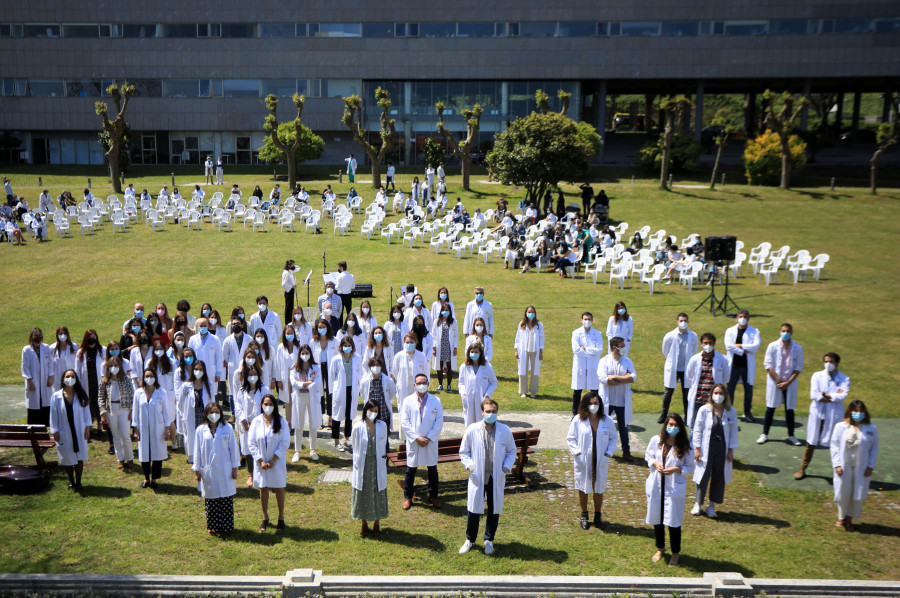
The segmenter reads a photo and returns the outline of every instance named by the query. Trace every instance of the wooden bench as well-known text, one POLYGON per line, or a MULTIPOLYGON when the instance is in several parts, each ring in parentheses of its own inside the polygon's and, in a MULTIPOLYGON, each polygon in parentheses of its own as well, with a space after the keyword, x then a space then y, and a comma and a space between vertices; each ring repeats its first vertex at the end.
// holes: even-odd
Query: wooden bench
POLYGON ((46 462, 43 454, 49 449, 55 447, 55 443, 46 426, 30 425, 0 424, 0 447, 7 448, 32 448, 38 467, 43 468, 55 466, 57 462, 46 462))
MULTIPOLYGON (((524 474, 524 467, 528 460, 528 453, 534 453, 540 434, 540 429, 530 429, 522 431, 513 431, 513 437, 515 442, 517 454, 517 461, 511 473, 515 478, 524 482, 529 487, 533 486, 530 478, 524 474)), ((459 453, 462 437, 441 439, 438 443, 438 463, 455 462, 460 461, 459 453)), ((401 444, 397 452, 387 452, 387 458, 394 467, 407 467, 407 461, 406 444, 401 444)), ((403 485, 403 480, 399 480, 400 484, 403 485)))

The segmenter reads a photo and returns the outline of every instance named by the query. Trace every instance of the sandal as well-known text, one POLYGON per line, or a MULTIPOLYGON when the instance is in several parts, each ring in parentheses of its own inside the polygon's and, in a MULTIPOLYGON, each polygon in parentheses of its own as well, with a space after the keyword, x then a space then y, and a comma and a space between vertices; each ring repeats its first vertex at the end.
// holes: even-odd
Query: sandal
POLYGON ((285 530, 285 523, 283 519, 279 519, 277 522, 276 528, 276 532, 280 532, 285 530))
POLYGON ((265 532, 269 524, 269 519, 264 519, 260 525, 259 530, 259 532, 265 532))

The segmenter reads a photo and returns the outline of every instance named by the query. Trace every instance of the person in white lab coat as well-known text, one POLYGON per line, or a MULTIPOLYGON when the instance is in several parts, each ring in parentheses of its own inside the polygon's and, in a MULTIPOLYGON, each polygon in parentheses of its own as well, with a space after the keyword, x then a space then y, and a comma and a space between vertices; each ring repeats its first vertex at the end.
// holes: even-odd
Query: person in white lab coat
POLYGON ((767 346, 764 362, 764 367, 767 372, 766 409, 763 431, 757 440, 757 444, 763 444, 767 441, 776 408, 783 404, 785 408, 789 443, 799 447, 802 443, 794 436, 795 422, 795 411, 798 399, 798 377, 803 368, 804 357, 802 347, 792 339, 792 324, 785 323, 780 326, 780 338, 767 346))
POLYGON ((580 525, 583 530, 589 529, 590 523, 588 517, 588 495, 593 494, 594 513, 593 524, 595 528, 603 530, 602 509, 604 494, 607 487, 608 467, 616 448, 616 431, 614 422, 608 414, 604 413, 602 400, 596 392, 591 391, 583 395, 577 415, 572 418, 566 438, 567 445, 574 462, 574 471, 575 487, 578 492, 581 514, 580 525))
MULTIPOLYGON (((404 316, 404 320, 410 322, 411 329, 414 328, 414 318, 417 316, 422 316, 425 328, 430 332, 433 321, 430 310, 424 306, 424 298, 420 293, 416 293, 412 299, 412 305, 407 308, 404 316)), ((426 354, 430 355, 430 351, 426 354)))
POLYGON ((402 305, 398 304, 391 307, 388 320, 383 325, 386 336, 385 340, 391 348, 393 355, 400 353, 403 349, 404 338, 410 331, 411 322, 405 320, 402 305))
POLYGON ((290 446, 290 433, 287 422, 278 412, 278 401, 270 394, 265 396, 262 402, 262 413, 253 420, 248 435, 248 442, 251 454, 255 462, 253 479, 256 487, 260 489, 260 497, 263 520, 258 531, 264 532, 269 524, 268 506, 270 488, 275 492, 278 511, 276 533, 285 530, 284 513, 285 491, 287 477, 286 454, 290 446))
POLYGON ((424 354, 430 360, 433 355, 434 343, 434 338, 431 334, 428 325, 426 325, 426 320, 430 321, 430 314, 426 311, 423 315, 416 315, 411 318, 411 332, 416 335, 417 340, 416 345, 416 349, 424 354))
POLYGON ((65 468, 69 481, 69 489, 80 491, 84 463, 88 458, 88 440, 90 436, 91 422, 88 395, 81 385, 74 370, 68 369, 63 374, 63 388, 52 395, 49 411, 49 431, 56 443, 59 462, 65 468))
POLYGON ((725 356, 715 350, 716 338, 714 334, 706 332, 700 338, 701 352, 691 357, 685 372, 684 384, 689 387, 688 408, 686 423, 689 427, 693 427, 694 419, 699 408, 709 403, 711 390, 714 384, 727 384, 730 372, 727 359, 725 356))
POLYGON ((342 327, 338 332, 336 336, 339 343, 345 337, 351 338, 353 342, 355 350, 360 354, 362 354, 366 345, 367 338, 361 327, 355 313, 350 313, 347 317, 342 327))
POLYGON ((536 316, 536 307, 529 305, 525 310, 522 320, 517 327, 514 344, 515 356, 517 364, 520 397, 524 398, 526 394, 531 398, 535 398, 539 387, 539 381, 545 343, 545 337, 543 325, 536 316))
POLYGON ((327 320, 320 318, 314 322, 311 346, 313 353, 313 360, 320 366, 323 386, 320 407, 323 415, 327 414, 329 429, 332 424, 332 390, 330 383, 328 366, 329 362, 339 351, 337 341, 327 320))
POLYGON ((378 321, 373 313, 371 304, 368 299, 364 299, 360 304, 358 318, 360 326, 367 339, 369 338, 374 328, 378 325, 378 321))
POLYGON ((216 389, 223 374, 223 355, 221 343, 217 337, 209 332, 209 323, 207 318, 202 317, 197 320, 197 328, 198 334, 192 336, 188 342, 188 346, 193 349, 198 360, 204 363, 210 379, 216 389))
POLYGON ((54 343, 49 346, 51 358, 51 363, 50 372, 53 377, 53 391, 59 391, 62 387, 62 374, 68 369, 74 369, 76 364, 76 355, 78 347, 72 340, 67 327, 65 326, 58 326, 56 330, 56 339, 54 343))
POLYGON ((387 475, 387 464, 386 451, 388 436, 388 428, 379 416, 381 408, 377 402, 368 399, 363 408, 363 419, 354 425, 351 438, 352 448, 352 479, 351 518, 362 521, 361 536, 365 537, 371 534, 377 538, 380 533, 380 520, 388 517, 387 475), (373 521, 373 527, 371 531, 368 527, 368 521, 373 521))
POLYGON ((604 350, 603 336, 601 332, 593 327, 593 316, 591 312, 584 312, 581 317, 581 327, 573 331, 571 337, 571 347, 573 354, 573 360, 571 382, 571 389, 573 390, 572 409, 573 416, 577 414, 581 399, 582 391, 587 390, 592 390, 596 393, 599 388, 599 380, 597 374, 597 369, 604 350))
POLYGON ((282 321, 279 315, 268 308, 268 300, 266 296, 260 295, 256 299, 258 311, 250 317, 249 332, 253 335, 260 327, 265 329, 267 339, 275 339, 280 338, 283 330, 282 321))
POLYGON ((387 340, 388 336, 384 328, 375 324, 367 335, 367 342, 364 347, 362 353, 362 359, 364 364, 368 363, 371 358, 376 358, 381 365, 383 373, 390 375, 394 354, 387 340))
POLYGON ((302 307, 298 306, 293 309, 291 320, 296 337, 295 342, 298 346, 311 343, 312 335, 313 331, 312 324, 306 320, 303 309, 302 307))
POLYGON ((289 384, 292 391, 290 419, 289 423, 295 435, 295 452, 290 462, 299 463, 304 428, 308 423, 310 452, 309 456, 312 461, 318 461, 316 450, 317 433, 322 424, 322 414, 320 408, 320 398, 322 393, 323 383, 321 368, 314 360, 312 348, 307 344, 302 344, 298 350, 298 359, 290 370, 289 384))
MULTIPOLYGON (((196 427, 203 422, 203 412, 207 404, 215 401, 211 381, 208 374, 209 370, 205 363, 198 359, 193 363, 192 378, 180 384, 177 391, 177 408, 183 419, 183 426, 185 437, 185 452, 188 458, 188 463, 192 463, 194 451, 193 439, 196 427)), ((154 376, 155 383, 159 386, 159 380, 154 376)))
POLYGON ((133 448, 131 440, 131 417, 134 395, 134 386, 128 378, 122 358, 118 356, 109 356, 104 364, 104 374, 100 381, 99 392, 99 402, 102 424, 109 429, 113 437, 114 443, 114 451, 117 458, 117 468, 130 470, 133 460, 133 448))
POLYGON ((136 391, 132 411, 132 425, 135 439, 138 443, 138 456, 145 479, 140 488, 157 489, 157 480, 162 476, 162 463, 168 456, 166 443, 174 432, 174 427, 169 423, 173 419, 168 412, 168 403, 164 391, 157 385, 154 372, 148 369, 143 372, 142 387, 136 391))
POLYGON ((431 354, 432 362, 432 368, 437 372, 438 384, 436 392, 444 391, 443 383, 445 374, 447 378, 446 391, 451 392, 452 380, 454 371, 458 369, 457 358, 459 340, 458 325, 453 309, 452 303, 446 301, 441 305, 436 300, 439 310, 438 317, 434 319, 432 328, 434 341, 431 354))
MULTIPOLYGON (((235 374, 235 419, 240 439, 240 453, 246 464, 248 475, 246 486, 251 488, 253 484, 253 460, 250 452, 248 436, 251 422, 261 413, 262 398, 270 394, 269 388, 263 383, 261 367, 256 362, 250 365, 246 364, 235 374)), ((246 356, 250 357, 249 351, 246 356)))
POLYGON ((338 451, 343 452, 350 447, 350 441, 352 430, 352 423, 357 411, 360 393, 360 381, 363 375, 361 358, 356 352, 353 340, 349 337, 344 337, 339 344, 339 353, 331 358, 329 365, 329 385, 332 390, 332 439, 338 451), (340 425, 344 421, 344 445, 339 444, 340 425))
POLYGON ((474 290, 474 294, 475 298, 467 304, 463 325, 463 330, 467 331, 471 330, 476 318, 480 317, 484 319, 485 323, 485 333, 493 338, 494 332, 494 319, 492 305, 490 302, 484 299, 484 288, 478 285, 474 290))
POLYGON ((21 355, 21 374, 25 382, 25 399, 27 410, 27 423, 31 425, 49 425, 50 406, 54 383, 50 348, 43 341, 43 334, 40 328, 32 328, 29 334, 28 343, 23 347, 21 355))
POLYGON ((194 444, 196 448, 196 454, 192 468, 204 499, 207 531, 210 536, 230 533, 234 528, 234 518, 233 497, 236 493, 236 481, 239 465, 239 452, 233 428, 222 417, 221 409, 217 403, 211 403, 205 407, 203 422, 196 428, 194 444))
POLYGON ((102 367, 106 357, 106 349, 100 344, 97 332, 93 329, 87 329, 84 334, 81 344, 76 354, 76 362, 75 371, 89 397, 92 420, 97 422, 97 433, 101 435, 98 397, 99 393, 99 381, 103 374, 102 367))
POLYGON ((806 445, 800 468, 793 476, 798 480, 803 479, 814 454, 815 446, 829 446, 833 428, 840 422, 844 415, 844 405, 850 389, 850 378, 839 369, 840 357, 837 353, 829 352, 824 355, 824 369, 813 373, 811 380, 810 397, 811 401, 807 426, 806 445))
POLYGON ((516 460, 516 450, 515 441, 509 427, 497 421, 499 409, 497 402, 491 399, 484 399, 480 405, 481 416, 479 421, 468 426, 460 444, 459 454, 462 465, 469 471, 467 487, 467 517, 466 540, 459 550, 459 554, 465 554, 473 547, 477 539, 480 516, 485 513, 484 502, 488 503, 484 539, 484 553, 491 556, 494 552, 493 543, 503 507, 506 476, 511 470, 516 460))
POLYGON ((407 465, 404 484, 404 499, 401 506, 405 510, 410 510, 414 496, 414 484, 417 467, 427 466, 429 501, 435 508, 440 509, 442 504, 438 497, 439 479, 437 466, 438 458, 438 443, 443 424, 443 409, 440 400, 428 391, 429 379, 425 371, 415 374, 415 393, 405 399, 401 404, 400 411, 402 437, 407 445, 407 465))
MULTIPOLYGON (((363 401, 372 402, 379 407, 378 418, 385 423, 388 435, 392 429, 392 408, 391 399, 395 394, 396 388, 392 380, 383 369, 381 362, 376 357, 372 357, 362 363, 366 371, 360 382, 360 390, 363 401)), ((385 443, 389 444, 388 436, 385 436, 385 443)))
POLYGON ((487 328, 484 318, 480 317, 476 317, 473 322, 470 329, 464 331, 467 335, 465 339, 465 353, 470 345, 477 343, 481 344, 484 349, 485 360, 490 363, 493 356, 492 341, 492 337, 486 332, 487 328))
POLYGON ((615 305, 613 312, 608 321, 606 332, 607 339, 615 337, 622 337, 625 341, 625 347, 621 352, 622 356, 628 357, 634 333, 634 320, 627 311, 627 307, 623 301, 618 301, 615 305))
POLYGON ((355 182, 355 176, 357 172, 358 164, 353 154, 350 154, 349 158, 345 158, 344 161, 347 162, 347 170, 348 180, 351 184, 355 182))
POLYGON ((402 405, 404 400, 415 393, 415 379, 418 374, 425 374, 428 378, 429 366, 427 357, 416 349, 417 336, 410 331, 405 337, 402 351, 394 355, 390 370, 391 377, 395 384, 397 393, 398 412, 402 413, 402 405))
POLYGON ((498 380, 491 365, 485 361, 483 348, 478 342, 468 346, 465 363, 460 370, 459 383, 459 391, 464 417, 464 422, 467 427, 481 419, 482 411, 480 407, 483 401, 491 398, 498 385, 498 380))
POLYGON ((233 416, 235 410, 234 401, 234 396, 235 390, 231 384, 233 378, 236 371, 240 369, 242 359, 252 339, 250 335, 244 333, 243 320, 237 317, 232 317, 231 324, 231 332, 222 345, 222 365, 225 379, 228 384, 228 399, 230 410, 233 416))
POLYGON ((599 393, 602 399, 606 413, 611 416, 615 415, 621 444, 623 452, 622 457, 624 461, 629 462, 634 460, 630 452, 630 445, 628 425, 630 425, 633 415, 632 392, 631 385, 636 381, 636 372, 632 361, 621 354, 625 343, 623 337, 614 337, 609 340, 610 353, 601 358, 597 368, 597 374, 599 382, 599 393))
POLYGON ((729 381, 727 386, 729 395, 733 400, 738 382, 742 381, 744 390, 743 411, 743 420, 750 423, 756 422, 752 412, 753 386, 755 381, 756 359, 755 355, 761 344, 761 338, 759 332, 756 328, 749 326, 750 315, 748 310, 742 308, 738 313, 736 325, 726 329, 724 340, 730 371, 729 381))
POLYGON ((695 469, 693 479, 696 485, 695 504, 691 511, 691 515, 699 515, 703 512, 710 518, 716 518, 715 504, 723 504, 725 487, 732 479, 734 451, 738 446, 738 422, 737 411, 733 408, 725 384, 717 382, 712 389, 708 402, 697 410, 695 424, 692 429, 692 442, 694 449, 695 469), (702 511, 702 507, 708 486, 709 490, 709 502, 706 510, 702 511))
POLYGON ((449 290, 446 286, 442 286, 438 291, 436 300, 431 304, 431 310, 432 322, 436 322, 439 318, 444 306, 449 304, 452 314, 456 317, 455 309, 453 304, 449 299, 449 290))
POLYGON ((263 375, 262 380, 269 388, 275 388, 275 356, 276 352, 274 343, 278 337, 270 343, 267 331, 263 328, 258 328, 254 334, 254 340, 249 344, 248 348, 253 350, 259 360, 259 364, 263 375))
POLYGON ((685 372, 689 360, 698 350, 698 337, 689 327, 689 319, 686 313, 681 312, 676 318, 677 326, 666 334, 662 342, 662 353, 665 358, 664 373, 664 393, 662 401, 662 410, 657 422, 661 424, 665 422, 675 388, 679 382, 681 383, 684 414, 688 412, 688 402, 689 386, 685 380, 685 372))
POLYGON ((853 400, 847 407, 843 421, 837 424, 832 432, 830 444, 831 459, 834 470, 833 484, 834 490, 834 500, 838 505, 838 520, 835 525, 849 531, 854 531, 853 519, 861 519, 863 501, 867 498, 872 474, 876 465, 879 442, 877 427, 872 423, 868 409, 861 400, 853 400))
POLYGON ((281 341, 274 349, 274 356, 272 366, 272 374, 278 393, 278 400, 283 403, 285 416, 290 423, 292 410, 291 403, 292 393, 290 383, 290 370, 296 364, 300 345, 296 340, 295 330, 289 322, 285 327, 281 337, 281 341))
POLYGON ((288 259, 285 264, 282 274, 281 285, 284 292, 285 308, 284 312, 286 316, 293 313, 295 300, 297 283, 294 275, 299 272, 300 268, 296 265, 295 261, 288 259))
POLYGON ((665 546, 665 526, 669 527, 670 542, 672 554, 669 562, 669 566, 677 566, 681 550, 681 527, 683 519, 686 496, 687 481, 695 468, 694 458, 685 424, 681 416, 676 413, 668 414, 663 427, 659 434, 651 438, 645 453, 645 459, 651 469, 645 487, 647 498, 647 510, 646 523, 654 526, 654 530, 657 550, 652 559, 655 563, 663 558, 665 546))

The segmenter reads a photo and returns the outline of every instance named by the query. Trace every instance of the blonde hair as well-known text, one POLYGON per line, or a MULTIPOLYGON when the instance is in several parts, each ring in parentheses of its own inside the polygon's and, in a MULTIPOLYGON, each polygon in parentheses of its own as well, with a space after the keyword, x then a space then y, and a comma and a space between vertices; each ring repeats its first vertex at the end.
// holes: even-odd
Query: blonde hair
POLYGON ((726 385, 721 383, 716 383, 713 387, 710 392, 708 403, 712 409, 716 405, 713 401, 713 392, 717 389, 721 389, 725 399, 723 403, 725 411, 729 410, 732 406, 732 402, 726 385))

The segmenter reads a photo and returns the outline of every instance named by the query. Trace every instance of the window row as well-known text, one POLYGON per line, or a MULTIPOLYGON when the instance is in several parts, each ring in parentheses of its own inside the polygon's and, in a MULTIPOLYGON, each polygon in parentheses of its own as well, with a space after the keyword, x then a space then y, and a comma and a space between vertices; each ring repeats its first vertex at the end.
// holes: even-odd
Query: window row
POLYGON ((335 37, 361 38, 419 37, 423 38, 518 37, 580 37, 613 36, 632 37, 724 35, 728 36, 893 33, 900 32, 900 17, 886 18, 810 19, 731 20, 713 21, 663 21, 483 22, 258 23, 138 23, 114 24, 0 23, 0 37, 53 38, 253 38, 335 37))
MULTIPOLYGON (((227 98, 252 97, 265 97, 271 94, 281 97, 291 97, 295 93, 311 97, 342 97, 361 93, 361 81, 354 79, 164 79, 139 79, 129 82, 135 84, 135 95, 143 97, 196 98, 222 97, 227 98)), ((106 89, 113 84, 113 80, 6 79, 2 80, 2 95, 12 97, 107 97, 106 89)))

